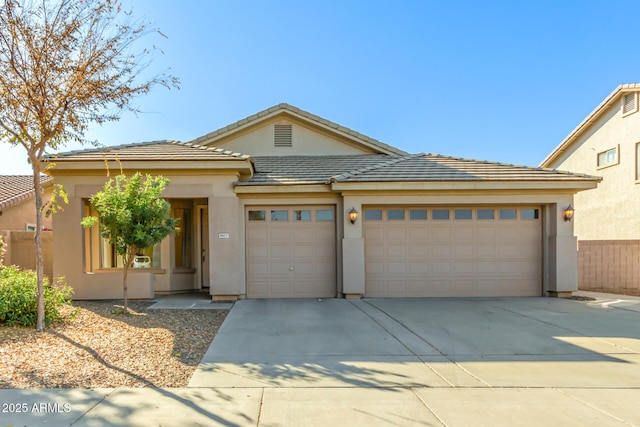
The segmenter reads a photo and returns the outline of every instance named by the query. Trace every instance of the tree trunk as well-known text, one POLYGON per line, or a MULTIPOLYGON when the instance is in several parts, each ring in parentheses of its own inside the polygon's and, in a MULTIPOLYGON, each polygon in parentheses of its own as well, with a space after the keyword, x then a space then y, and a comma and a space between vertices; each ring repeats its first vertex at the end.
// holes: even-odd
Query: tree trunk
POLYGON ((128 254, 127 256, 123 256, 124 265, 123 282, 123 297, 124 303, 123 310, 123 314, 128 314, 128 309, 127 286, 127 280, 128 270, 130 261, 130 257, 128 254))
POLYGON ((45 326, 44 323, 45 316, 44 301, 44 275, 42 245, 42 231, 43 227, 42 212, 42 189, 40 177, 40 164, 38 160, 32 161, 35 196, 36 222, 35 238, 36 266, 38 300, 37 309, 37 320, 36 327, 37 331, 43 331, 45 326))

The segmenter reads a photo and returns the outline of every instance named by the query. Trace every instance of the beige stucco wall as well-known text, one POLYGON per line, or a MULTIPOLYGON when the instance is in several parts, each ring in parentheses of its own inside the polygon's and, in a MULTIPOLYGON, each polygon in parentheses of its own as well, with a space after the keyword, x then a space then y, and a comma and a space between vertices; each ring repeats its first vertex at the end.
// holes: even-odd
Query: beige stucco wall
POLYGON ((363 206, 372 205, 380 206, 389 205, 427 205, 431 206, 442 205, 452 206, 459 205, 539 205, 543 207, 543 285, 543 293, 548 294, 560 294, 577 290, 577 241, 573 232, 573 222, 564 220, 564 207, 573 202, 573 195, 561 192, 550 192, 546 193, 536 192, 518 194, 494 192, 478 192, 474 194, 449 192, 439 192, 407 194, 395 196, 389 193, 371 194, 354 192, 344 193, 343 210, 343 219, 344 237, 342 242, 343 254, 343 278, 344 294, 351 295, 365 294, 365 269, 363 227, 362 217, 352 225, 348 218, 347 213, 353 206, 362 216, 363 206))
POLYGON ((640 143, 640 112, 622 117, 621 100, 606 111, 602 115, 576 142, 573 147, 551 165, 557 169, 590 174, 603 177, 602 181, 597 188, 579 193, 575 197, 575 232, 580 240, 601 240, 640 239, 640 182, 636 181, 636 143, 640 143), (597 167, 597 155, 601 152, 619 146, 619 164, 601 168, 597 167))
MULTIPOLYGON (((22 231, 26 230, 26 224, 36 224, 35 196, 15 205, 2 209, 0 216, 0 230, 11 230, 22 231)), ((52 228, 52 215, 47 218, 43 215, 43 227, 48 230, 52 228)), ((45 189, 43 196, 43 203, 49 200, 51 193, 50 187, 49 189, 45 189)))
POLYGON ((335 135, 331 136, 327 133, 320 133, 318 129, 313 130, 295 121, 282 119, 267 122, 255 129, 235 135, 231 139, 213 143, 218 147, 254 156, 261 156, 310 155, 331 155, 372 153, 361 147, 357 147, 346 140, 336 140, 335 135), (274 147, 274 124, 292 125, 292 147, 274 147))
MULTIPOLYGON (((240 240, 240 219, 238 213, 238 200, 233 191, 232 183, 239 178, 230 173, 207 175, 163 175, 171 180, 163 195, 167 198, 202 199, 208 200, 209 209, 211 253, 215 255, 210 256, 211 294, 229 294, 238 295, 242 293, 243 268, 240 264, 241 245, 240 240), (230 238, 222 242, 217 241, 217 234, 222 231, 229 232, 230 238)), ((122 296, 122 272, 118 270, 101 270, 95 265, 90 268, 85 268, 85 241, 80 223, 84 210, 83 200, 89 198, 101 189, 107 177, 101 176, 79 176, 59 175, 55 181, 64 185, 69 194, 69 204, 64 211, 54 216, 54 226, 57 231, 54 241, 54 252, 65 256, 54 256, 54 274, 66 276, 68 284, 74 287, 76 299, 118 298, 122 296)), ((152 298, 156 289, 161 292, 175 291, 198 288, 199 263, 196 263, 196 273, 174 272, 171 256, 173 248, 172 237, 168 237, 161 244, 161 268, 148 271, 131 269, 128 286, 130 298, 152 298)))

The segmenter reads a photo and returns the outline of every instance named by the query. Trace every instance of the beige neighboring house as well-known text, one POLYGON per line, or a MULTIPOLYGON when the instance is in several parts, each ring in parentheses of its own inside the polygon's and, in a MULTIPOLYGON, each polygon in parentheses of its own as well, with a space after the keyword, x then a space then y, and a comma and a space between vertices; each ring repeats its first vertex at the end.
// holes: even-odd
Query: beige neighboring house
POLYGON ((640 114, 639 109, 640 83, 620 85, 577 126, 541 163, 542 167, 602 176, 602 183, 595 189, 577 194, 575 198, 575 233, 579 240, 579 289, 606 290, 619 292, 640 291, 640 114))
MULTIPOLYGON (((5 264, 12 264, 28 269, 35 269, 35 250, 33 238, 36 227, 35 194, 32 175, 0 175, 0 235, 8 245, 8 249, 5 259, 5 264)), ((44 269, 47 276, 52 277, 52 218, 43 218, 43 241, 44 269)), ((51 197, 52 181, 50 177, 42 176, 42 182, 44 191, 43 198, 45 202, 51 197)))
POLYGON ((96 227, 83 231, 80 218, 92 212, 88 201, 105 183, 105 160, 111 161, 111 172, 119 170, 117 159, 128 176, 137 171, 163 175, 171 180, 163 195, 171 202, 173 216, 181 219, 179 233, 144 251, 150 262, 149 268, 134 268, 129 276, 129 295, 134 298, 150 298, 157 294, 205 288, 214 299, 271 298, 517 296, 568 295, 577 289, 577 256, 573 222, 564 220, 565 209, 574 202, 575 193, 597 187, 598 177, 430 154, 411 154, 287 104, 280 104, 189 142, 159 141, 64 153, 48 158, 57 164, 50 172, 69 193, 69 205, 54 217, 55 239, 54 273, 66 276, 78 299, 121 298, 121 265, 109 244, 101 238, 96 227))
MULTIPOLYGON (((33 176, 29 175, 0 175, 0 230, 27 231, 34 231, 36 226, 35 197, 35 192, 33 182, 33 176)), ((51 178, 47 176, 42 176, 42 182, 45 193, 43 199, 45 202, 49 199, 51 192, 51 178)), ((51 230, 52 226, 52 220, 50 216, 49 218, 43 218, 45 230, 51 230)))

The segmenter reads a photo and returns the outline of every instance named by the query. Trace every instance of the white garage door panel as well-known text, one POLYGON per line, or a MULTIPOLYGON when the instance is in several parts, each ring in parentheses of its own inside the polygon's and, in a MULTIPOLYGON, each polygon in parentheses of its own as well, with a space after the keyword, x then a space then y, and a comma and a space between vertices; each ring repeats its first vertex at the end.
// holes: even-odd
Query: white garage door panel
POLYGON ((263 206, 246 208, 246 248, 247 296, 251 298, 320 298, 336 296, 336 256, 335 233, 335 209, 331 206, 263 206), (318 219, 316 215, 317 211, 330 211, 334 220, 318 219), (286 218, 271 215, 271 211, 287 211, 286 218), (304 216, 297 216, 296 211, 307 211, 304 216))
POLYGON ((405 220, 389 220, 387 214, 389 208, 365 207, 364 224, 366 297, 439 296, 539 296, 542 292, 542 231, 539 207, 505 207, 517 211, 516 219, 500 219, 501 207, 463 208, 472 211, 472 219, 455 220, 455 208, 449 208, 450 220, 433 220, 431 208, 427 208, 428 220, 410 220, 409 210, 414 208, 393 207, 392 210, 405 209, 405 220), (493 210, 495 219, 478 219, 477 209, 493 210), (382 220, 367 220, 366 212, 370 209, 382 211, 382 220))

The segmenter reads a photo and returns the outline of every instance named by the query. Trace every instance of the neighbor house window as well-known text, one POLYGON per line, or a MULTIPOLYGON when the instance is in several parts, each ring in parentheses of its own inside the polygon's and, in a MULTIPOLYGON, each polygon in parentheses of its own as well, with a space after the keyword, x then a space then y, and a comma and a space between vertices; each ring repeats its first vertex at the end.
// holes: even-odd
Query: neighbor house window
POLYGON ((613 165, 619 163, 618 151, 617 147, 604 151, 597 154, 597 167, 603 167, 613 165))
POLYGON ((637 143, 636 146, 636 174, 635 178, 636 180, 640 180, 640 143, 637 143))
POLYGON ((175 268, 192 268, 192 223, 191 210, 183 208, 175 208, 174 214, 178 221, 176 228, 175 241, 174 239, 175 244, 174 248, 175 252, 175 268))

